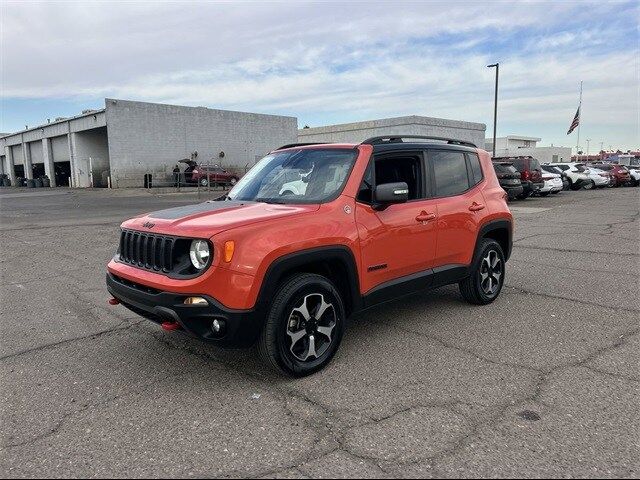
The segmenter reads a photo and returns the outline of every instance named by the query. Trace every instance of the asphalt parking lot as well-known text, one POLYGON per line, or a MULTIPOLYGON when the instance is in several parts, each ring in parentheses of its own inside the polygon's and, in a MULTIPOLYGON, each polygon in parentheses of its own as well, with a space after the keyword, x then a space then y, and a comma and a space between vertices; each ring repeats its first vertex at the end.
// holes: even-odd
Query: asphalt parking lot
POLYGON ((517 231, 503 295, 492 305, 475 308, 463 302, 456 288, 448 287, 386 305, 353 318, 337 357, 325 371, 303 380, 284 379, 269 372, 248 351, 222 351, 177 334, 169 334, 120 307, 110 307, 104 283, 105 265, 116 249, 119 222, 134 214, 197 201, 195 194, 156 196, 138 192, 78 191, 55 190, 16 194, 5 188, 0 194, 1 287, 0 292, 0 474, 4 477, 67 476, 330 477, 637 477, 640 473, 640 288, 640 187, 599 191, 563 192, 557 196, 513 203, 517 231))

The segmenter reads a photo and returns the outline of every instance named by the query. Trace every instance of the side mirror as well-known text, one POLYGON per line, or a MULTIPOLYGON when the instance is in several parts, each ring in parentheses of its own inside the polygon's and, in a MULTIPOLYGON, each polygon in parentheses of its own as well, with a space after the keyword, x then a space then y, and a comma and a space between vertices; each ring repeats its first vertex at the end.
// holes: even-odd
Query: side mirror
POLYGON ((373 197, 375 209, 381 210, 392 204, 404 203, 408 201, 408 197, 409 191, 407 183, 403 182, 398 182, 394 183, 388 183, 375 186, 375 189, 373 197))

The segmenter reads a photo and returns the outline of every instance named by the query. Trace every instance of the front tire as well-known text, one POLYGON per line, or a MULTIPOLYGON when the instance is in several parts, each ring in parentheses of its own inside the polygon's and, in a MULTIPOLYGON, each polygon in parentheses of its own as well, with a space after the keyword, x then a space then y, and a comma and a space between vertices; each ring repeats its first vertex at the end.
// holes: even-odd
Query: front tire
POLYGON ((480 305, 485 305, 494 301, 500 293, 504 283, 505 273, 505 260, 504 253, 500 245, 495 240, 489 239, 483 239, 479 245, 476 257, 472 265, 470 275, 459 283, 459 289, 464 299, 470 303, 480 305))
POLYGON ((278 290, 270 307, 264 327, 257 345, 258 353, 264 362, 279 372, 296 377, 302 377, 315 373, 328 365, 333 358, 342 340, 345 322, 345 311, 342 299, 338 291, 327 278, 314 274, 298 274, 283 282, 278 290))

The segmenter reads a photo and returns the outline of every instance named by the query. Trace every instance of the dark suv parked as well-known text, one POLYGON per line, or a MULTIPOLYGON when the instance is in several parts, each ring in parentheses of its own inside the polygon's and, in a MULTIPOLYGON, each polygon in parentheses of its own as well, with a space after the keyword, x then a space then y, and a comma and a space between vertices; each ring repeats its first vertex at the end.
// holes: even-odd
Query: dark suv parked
POLYGON ((493 162, 494 169, 498 178, 500 186, 506 191, 510 200, 512 200, 523 193, 523 188, 521 180, 521 175, 511 162, 493 162))
POLYGON ((514 156, 512 157, 497 157, 493 159, 495 161, 512 163, 514 166, 520 173, 521 182, 523 187, 523 192, 516 198, 524 199, 530 196, 545 185, 542 176, 542 172, 540 164, 538 160, 530 156, 514 156))

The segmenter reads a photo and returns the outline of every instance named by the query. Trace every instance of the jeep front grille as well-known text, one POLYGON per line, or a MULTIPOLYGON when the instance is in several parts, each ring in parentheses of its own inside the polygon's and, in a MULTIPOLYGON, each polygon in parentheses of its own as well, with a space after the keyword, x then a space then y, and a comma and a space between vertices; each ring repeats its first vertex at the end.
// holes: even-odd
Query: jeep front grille
POLYGON ((160 271, 166 273, 172 271, 174 264, 174 250, 177 238, 172 237, 129 230, 122 230, 120 239, 119 256, 120 261, 132 265, 150 270, 160 271))

